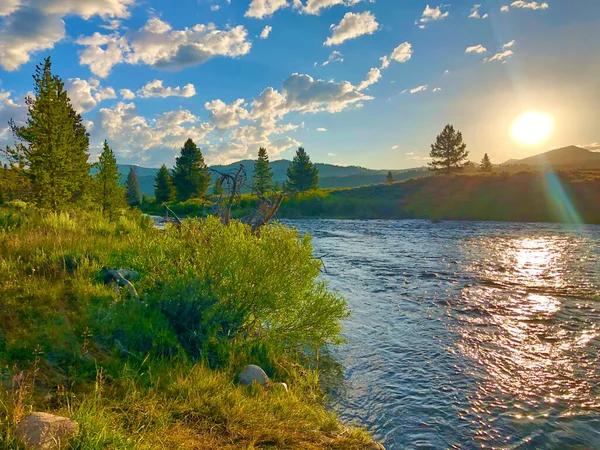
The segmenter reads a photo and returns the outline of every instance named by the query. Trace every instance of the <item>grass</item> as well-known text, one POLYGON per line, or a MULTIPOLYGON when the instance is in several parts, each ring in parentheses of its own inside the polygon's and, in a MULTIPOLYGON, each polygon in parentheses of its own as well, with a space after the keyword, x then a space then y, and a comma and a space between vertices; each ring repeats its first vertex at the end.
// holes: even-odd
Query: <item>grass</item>
POLYGON ((332 412, 325 410, 325 397, 319 384, 320 370, 312 356, 313 350, 339 341, 340 321, 347 316, 345 301, 318 280, 320 263, 312 258, 311 240, 277 224, 264 229, 259 237, 236 221, 226 228, 216 219, 186 223, 182 228, 169 227, 163 232, 154 229, 148 217, 126 212, 111 223, 97 214, 75 211, 55 214, 39 212, 21 203, 0 209, 0 378, 0 448, 21 449, 15 430, 20 420, 32 410, 51 412, 78 420, 82 431, 71 444, 72 449, 200 449, 207 448, 364 449, 372 440, 364 430, 343 426, 332 412), (285 381, 290 387, 289 392, 237 385, 236 374, 248 363, 260 364, 274 381, 285 381), (133 300, 125 288, 116 291, 102 282, 104 267, 133 269, 140 275, 135 285, 142 301, 133 300))

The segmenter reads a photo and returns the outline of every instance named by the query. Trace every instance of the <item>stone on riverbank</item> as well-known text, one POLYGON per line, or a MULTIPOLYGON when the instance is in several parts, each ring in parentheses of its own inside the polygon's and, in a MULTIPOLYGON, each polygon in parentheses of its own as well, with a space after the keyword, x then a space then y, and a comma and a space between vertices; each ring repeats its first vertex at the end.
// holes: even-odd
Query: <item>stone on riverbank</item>
POLYGON ((27 449, 42 450, 56 450, 68 447, 68 443, 79 430, 79 424, 68 418, 41 412, 34 412, 26 417, 20 424, 17 432, 18 436, 25 444, 27 449))

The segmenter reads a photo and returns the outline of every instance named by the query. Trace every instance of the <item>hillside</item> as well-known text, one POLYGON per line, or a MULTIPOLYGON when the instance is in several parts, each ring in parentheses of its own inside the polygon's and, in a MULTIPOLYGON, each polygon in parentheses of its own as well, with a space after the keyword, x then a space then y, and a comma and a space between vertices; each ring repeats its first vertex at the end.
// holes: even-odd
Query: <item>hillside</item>
POLYGON ((560 148, 526 158, 522 159, 512 159, 500 165, 502 166, 517 165, 529 166, 538 168, 549 167, 568 169, 593 169, 600 168, 600 153, 591 151, 577 146, 567 146, 569 147, 560 148))

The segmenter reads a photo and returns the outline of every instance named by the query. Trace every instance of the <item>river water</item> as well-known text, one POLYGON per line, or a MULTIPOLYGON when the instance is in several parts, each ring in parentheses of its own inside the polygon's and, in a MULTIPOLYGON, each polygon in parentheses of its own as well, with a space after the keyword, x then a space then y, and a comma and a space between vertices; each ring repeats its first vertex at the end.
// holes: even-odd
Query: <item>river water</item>
POLYGON ((600 226, 468 222, 382 221, 299 220, 284 222, 312 235, 316 256, 323 256, 327 272, 322 275, 331 287, 345 296, 354 314, 345 323, 344 337, 348 342, 335 350, 335 358, 344 365, 345 380, 333 393, 333 403, 344 421, 367 426, 390 449, 500 448, 521 449, 600 449, 600 226))

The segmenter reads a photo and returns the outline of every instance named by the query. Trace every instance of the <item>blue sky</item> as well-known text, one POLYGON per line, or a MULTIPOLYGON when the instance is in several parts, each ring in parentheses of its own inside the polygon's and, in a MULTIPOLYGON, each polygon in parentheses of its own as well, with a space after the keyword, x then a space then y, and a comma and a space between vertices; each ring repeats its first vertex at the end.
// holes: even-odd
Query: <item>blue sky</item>
POLYGON ((600 60, 600 2, 596 0, 482 0, 444 4, 415 0, 136 0, 0 0, 0 145, 11 142, 6 120, 25 118, 24 97, 32 88, 31 76, 37 63, 50 54, 54 71, 64 79, 74 104, 84 117, 92 139, 91 155, 97 155, 101 141, 108 139, 120 162, 150 166, 171 165, 187 136, 197 141, 209 163, 224 163, 255 156, 259 146, 267 147, 272 159, 292 157, 296 147, 303 144, 314 161, 395 169, 426 165, 430 145, 447 122, 462 131, 473 161, 479 161, 486 151, 496 163, 575 143, 599 150, 600 60), (552 115, 556 126, 551 136, 538 146, 524 146, 512 140, 509 130, 513 119, 532 109, 552 115))

